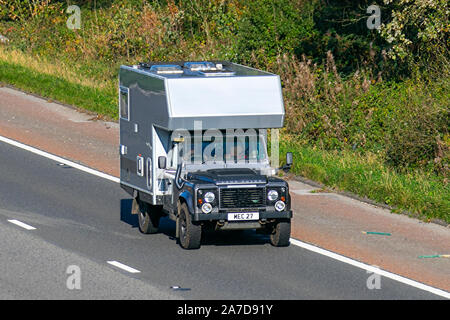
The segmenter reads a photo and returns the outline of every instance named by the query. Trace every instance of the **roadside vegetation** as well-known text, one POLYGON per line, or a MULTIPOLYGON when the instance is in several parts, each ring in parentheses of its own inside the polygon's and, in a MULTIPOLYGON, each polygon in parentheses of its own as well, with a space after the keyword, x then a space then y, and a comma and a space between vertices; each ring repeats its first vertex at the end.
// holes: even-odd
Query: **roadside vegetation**
POLYGON ((37 94, 94 112, 108 119, 117 120, 117 72, 120 65, 146 61, 223 59, 245 64, 277 73, 281 76, 286 106, 286 127, 282 130, 281 159, 287 151, 295 152, 293 172, 339 190, 344 190, 393 206, 398 213, 406 210, 423 219, 439 219, 450 223, 450 201, 449 170, 450 148, 449 122, 450 104, 449 3, 441 0, 421 1, 380 0, 376 1, 228 0, 156 1, 134 0, 76 1, 81 8, 81 28, 73 31, 67 27, 67 1, 0 0, 0 34, 10 39, 0 43, 0 81, 37 94), (367 28, 367 8, 375 2, 381 10, 380 29, 367 28))

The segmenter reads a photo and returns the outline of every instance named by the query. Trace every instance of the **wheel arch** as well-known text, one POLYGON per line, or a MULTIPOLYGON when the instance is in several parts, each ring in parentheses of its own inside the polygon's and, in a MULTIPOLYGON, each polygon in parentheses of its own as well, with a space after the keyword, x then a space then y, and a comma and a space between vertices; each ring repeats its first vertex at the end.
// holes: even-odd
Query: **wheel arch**
MULTIPOLYGON (((178 201, 179 204, 177 205, 179 206, 184 203, 185 203, 191 216, 194 215, 195 211, 193 203, 194 203, 193 195, 190 192, 186 191, 182 191, 184 192, 180 193, 178 201)), ((178 216, 178 211, 177 214, 178 216)))

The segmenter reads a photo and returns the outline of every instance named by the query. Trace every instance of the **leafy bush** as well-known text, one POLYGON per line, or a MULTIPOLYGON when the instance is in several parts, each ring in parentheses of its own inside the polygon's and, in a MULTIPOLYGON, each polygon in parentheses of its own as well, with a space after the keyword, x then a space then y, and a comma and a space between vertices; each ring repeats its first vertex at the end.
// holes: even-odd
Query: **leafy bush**
MULTIPOLYGON (((49 8, 53 8, 56 6, 51 4, 52 0, 34 0, 36 1, 28 0, 0 0, 0 20, 24 20, 28 18, 38 16, 48 11, 49 8)), ((59 1, 52 1, 55 2, 59 1)))
POLYGON ((312 34, 314 26, 312 19, 312 12, 315 1, 306 2, 295 0, 254 0, 246 3, 245 9, 239 24, 237 35, 237 45, 236 50, 237 58, 241 61, 250 61, 255 59, 260 62, 264 62, 270 64, 275 62, 277 55, 284 53, 293 53, 301 40, 308 38, 312 34))
POLYGON ((444 142, 449 133, 448 129, 450 125, 450 111, 447 104, 450 90, 448 79, 446 81, 435 83, 404 84, 397 90, 399 103, 388 122, 389 131, 386 136, 386 154, 388 162, 397 167, 411 167, 415 168, 420 167, 433 167, 439 172, 446 176, 448 175, 449 153, 449 148, 444 142))
POLYGON ((340 77, 330 51, 324 69, 306 58, 300 61, 286 55, 278 59, 275 72, 281 74, 286 104, 286 130, 306 142, 311 142, 325 149, 334 150, 352 149, 363 153, 368 151, 383 154, 387 162, 398 168, 431 168, 447 177, 449 160, 448 131, 450 124, 448 102, 450 98, 449 77, 444 77, 441 81, 429 82, 420 80, 400 82, 382 82, 371 74, 358 72, 343 81, 340 77))
POLYGON ((408 63, 409 67, 414 68, 414 65, 419 62, 429 66, 434 64, 448 69, 449 61, 450 34, 449 23, 450 6, 448 1, 444 0, 412 1, 398 0, 384 0, 385 4, 390 6, 392 13, 392 20, 381 27, 381 35, 391 46, 388 52, 389 57, 393 59, 399 59, 404 63, 408 63))
MULTIPOLYGON (((315 32, 312 36, 298 44, 296 51, 297 58, 305 55, 320 65, 326 61, 328 50, 332 53, 340 73, 348 75, 365 66, 368 65, 373 69, 381 69, 383 62, 382 52, 384 41, 379 36, 377 31, 368 29, 367 24, 367 20, 369 16, 366 9, 373 4, 382 5, 382 1, 364 0, 319 0, 313 11, 314 28, 315 32)), ((387 19, 386 11, 384 9, 380 18, 387 19)))
POLYGON ((297 134, 307 141, 313 141, 322 147, 328 149, 352 147, 354 149, 379 149, 382 140, 379 135, 383 128, 384 123, 377 120, 382 117, 377 113, 384 111, 374 108, 376 101, 372 101, 371 85, 376 82, 369 74, 355 73, 351 78, 344 80, 340 77, 331 52, 327 56, 327 61, 324 66, 320 66, 305 58, 299 62, 295 57, 283 56, 277 62, 277 66, 274 71, 281 74, 286 100, 286 127, 289 132, 297 134))

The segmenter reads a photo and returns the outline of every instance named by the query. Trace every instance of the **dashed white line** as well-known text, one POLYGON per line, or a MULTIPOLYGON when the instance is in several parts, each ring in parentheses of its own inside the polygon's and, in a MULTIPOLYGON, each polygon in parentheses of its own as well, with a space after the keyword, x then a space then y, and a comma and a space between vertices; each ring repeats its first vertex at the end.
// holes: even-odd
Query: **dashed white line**
MULTIPOLYGON (((445 298, 450 299, 450 293, 424 284, 398 275, 360 262, 338 254, 292 238, 290 240, 291 244, 295 245, 302 248, 354 266, 366 270, 411 286, 437 295, 445 298)), ((90 168, 86 167, 65 159, 15 141, 5 137, 0 136, 0 141, 1 141, 45 157, 55 161, 66 164, 74 168, 120 184, 120 179, 118 178, 90 168)), ((139 273, 140 271, 116 261, 106 261, 108 263, 131 273, 139 273)), ((303 194, 312 195, 316 193, 308 193, 304 192, 303 194)))
POLYGON ((138 270, 121 263, 117 261, 107 261, 107 263, 121 269, 131 273, 140 273, 140 271, 138 270))
POLYGON ((21 227, 27 230, 36 230, 36 228, 22 222, 14 219, 10 219, 12 220, 6 220, 9 222, 16 225, 21 227))

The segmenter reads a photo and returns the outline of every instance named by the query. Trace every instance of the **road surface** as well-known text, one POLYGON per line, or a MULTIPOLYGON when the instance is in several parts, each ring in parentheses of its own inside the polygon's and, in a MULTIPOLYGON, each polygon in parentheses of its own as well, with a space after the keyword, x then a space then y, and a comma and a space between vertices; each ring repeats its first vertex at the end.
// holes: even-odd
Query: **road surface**
POLYGON ((235 299, 434 299, 442 297, 384 277, 380 278, 380 289, 369 289, 367 283, 373 283, 374 275, 364 270, 293 245, 286 248, 275 248, 270 245, 267 237, 248 231, 239 234, 226 232, 207 234, 200 250, 188 251, 181 249, 174 238, 175 227, 173 221, 162 219, 160 234, 146 236, 138 231, 136 216, 130 214, 131 198, 114 182, 81 171, 7 144, 0 142, 0 269, 0 299, 235 299), (81 272, 81 289, 69 289, 67 267, 75 265, 81 272), (135 274, 113 265, 112 260, 134 269, 135 274), (29 230, 13 222, 18 221, 34 228, 29 230))

